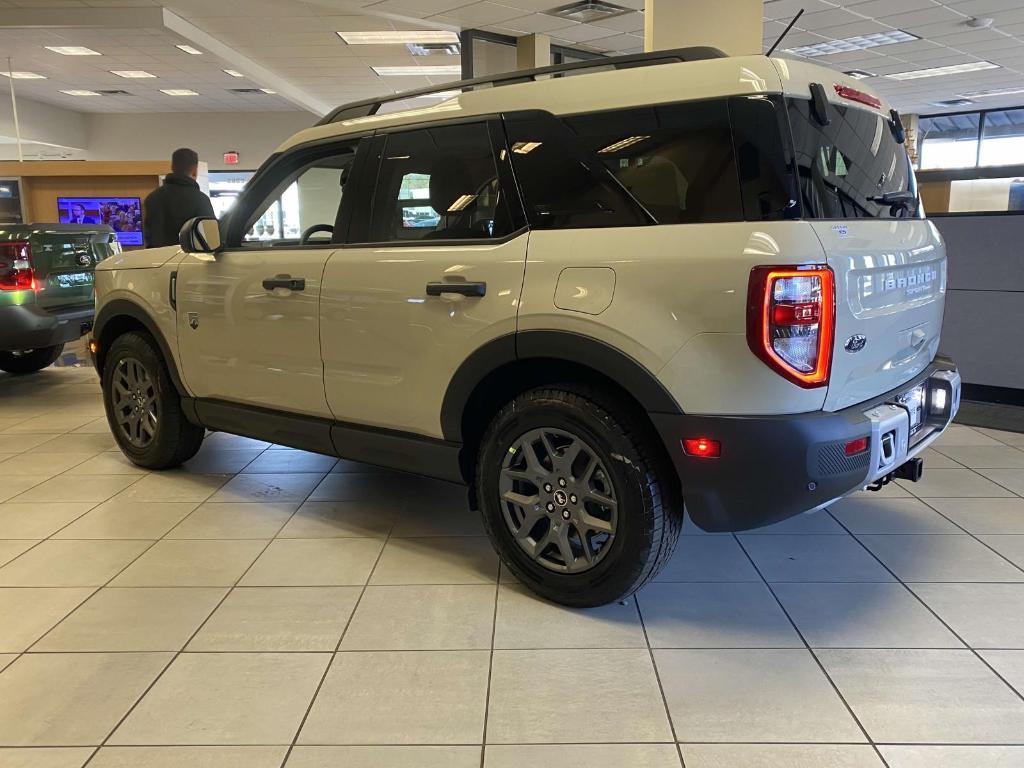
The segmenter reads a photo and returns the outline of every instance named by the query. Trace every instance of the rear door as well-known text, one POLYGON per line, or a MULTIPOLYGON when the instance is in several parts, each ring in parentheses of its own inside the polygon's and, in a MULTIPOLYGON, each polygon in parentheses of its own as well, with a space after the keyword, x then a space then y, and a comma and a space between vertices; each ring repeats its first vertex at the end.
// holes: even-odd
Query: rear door
POLYGON ((34 271, 37 285, 36 302, 43 308, 52 310, 93 304, 94 298, 93 275, 96 264, 114 253, 117 248, 114 232, 105 227, 92 227, 85 225, 57 225, 51 229, 43 225, 35 229, 31 237, 34 271))
POLYGON ((832 368, 825 410, 839 410, 900 386, 925 368, 938 352, 943 313, 946 278, 945 248, 935 227, 920 216, 917 202, 891 204, 878 198, 888 193, 908 192, 916 195, 916 184, 906 150, 894 137, 888 117, 878 110, 851 104, 829 102, 827 109, 829 125, 820 124, 808 99, 788 99, 804 214, 820 240, 836 279, 836 326, 832 368))
POLYGON ((321 339, 327 399, 335 418, 343 422, 376 426, 440 438, 440 412, 445 393, 457 368, 475 351, 497 337, 512 339, 525 270, 528 232, 514 187, 501 122, 481 120, 392 131, 375 137, 358 195, 366 208, 353 210, 349 243, 332 255, 326 267, 321 305, 321 339))

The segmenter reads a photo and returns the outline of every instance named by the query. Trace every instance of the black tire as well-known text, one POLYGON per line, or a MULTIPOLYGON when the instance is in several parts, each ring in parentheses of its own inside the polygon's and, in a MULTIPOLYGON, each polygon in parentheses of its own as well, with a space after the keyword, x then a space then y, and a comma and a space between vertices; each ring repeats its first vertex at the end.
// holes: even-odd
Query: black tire
POLYGON ((5 351, 0 351, 0 370, 17 375, 34 373, 50 366, 59 358, 63 351, 64 344, 17 352, 5 351))
POLYGON ((188 421, 182 409, 180 396, 172 380, 157 345, 149 335, 138 332, 129 332, 117 338, 107 351, 102 379, 103 398, 108 422, 119 447, 128 459, 138 466, 149 469, 166 469, 176 467, 194 456, 201 447, 205 430, 188 421), (115 376, 121 376, 128 366, 140 365, 147 377, 148 386, 143 397, 155 415, 155 425, 148 434, 148 439, 134 440, 120 420, 125 412, 131 408, 131 401, 120 399, 124 380, 117 381, 119 388, 115 394, 115 376))
MULTIPOLYGON (((549 600, 572 607, 595 607, 624 599, 654 578, 672 555, 682 527, 683 505, 678 483, 650 424, 633 409, 616 403, 616 398, 602 391, 575 385, 562 385, 528 391, 506 405, 493 419, 481 443, 476 474, 476 492, 486 531, 505 565, 526 586, 549 600), (502 500, 501 484, 509 482, 503 473, 527 474, 531 469, 504 468, 527 436, 548 430, 575 438, 603 464, 599 470, 611 486, 608 496, 614 496, 617 511, 609 526, 614 532, 595 556, 589 543, 584 545, 589 555, 582 572, 552 570, 551 557, 537 559, 525 547, 539 548, 536 537, 518 537, 507 517, 514 508, 524 511, 522 531, 526 531, 526 514, 538 519, 536 531, 545 532, 546 526, 572 529, 577 544, 581 537, 565 511, 564 523, 559 521, 560 511, 546 512, 548 500, 565 502, 565 494, 545 495, 543 484, 526 480, 531 499, 540 498, 544 508, 536 504, 513 506, 502 500)), ((555 449, 560 461, 567 461, 572 448, 555 449)), ((571 478, 568 487, 583 495, 577 476, 571 478)), ((547 551, 559 559, 559 550, 549 543, 547 551)))

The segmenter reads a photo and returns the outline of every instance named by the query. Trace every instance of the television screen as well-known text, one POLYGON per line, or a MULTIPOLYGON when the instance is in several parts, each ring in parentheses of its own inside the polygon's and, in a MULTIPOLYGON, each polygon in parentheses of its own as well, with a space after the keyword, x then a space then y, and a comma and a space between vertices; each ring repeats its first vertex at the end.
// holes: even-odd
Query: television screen
POLYGON ((64 224, 101 224, 110 226, 114 231, 119 242, 126 246, 143 246, 141 202, 139 197, 58 197, 59 221, 64 224))

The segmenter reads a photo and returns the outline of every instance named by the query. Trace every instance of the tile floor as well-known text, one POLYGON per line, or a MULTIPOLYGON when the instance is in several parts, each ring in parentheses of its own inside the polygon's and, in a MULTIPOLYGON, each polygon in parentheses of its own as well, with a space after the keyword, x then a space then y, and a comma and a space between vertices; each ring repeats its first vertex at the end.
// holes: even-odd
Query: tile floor
POLYGON ((627 766, 706 768, 915 768, 1024 766, 1024 444, 1024 435, 955 426, 928 455, 925 481, 846 499, 827 512, 736 536, 687 531, 670 566, 635 599, 591 611, 571 611, 539 601, 504 574, 458 488, 226 435, 211 435, 199 456, 179 471, 152 474, 136 470, 112 447, 92 370, 56 367, 32 378, 0 380, 0 767, 350 767, 365 768, 627 766))

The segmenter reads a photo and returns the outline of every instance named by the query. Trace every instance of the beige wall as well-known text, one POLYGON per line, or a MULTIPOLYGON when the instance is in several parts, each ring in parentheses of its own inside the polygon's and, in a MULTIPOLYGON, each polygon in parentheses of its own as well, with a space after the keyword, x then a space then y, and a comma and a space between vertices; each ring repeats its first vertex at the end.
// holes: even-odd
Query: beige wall
MULTIPOLYGON (((25 145, 26 155, 39 152, 41 148, 34 143, 39 143, 79 149, 84 147, 86 142, 85 115, 23 98, 17 100, 19 120, 22 138, 25 145)), ((7 88, 7 78, 3 78, 4 82, 0 84, 0 135, 14 140, 16 136, 9 92, 7 88)), ((17 159, 17 149, 15 144, 0 144, 0 159, 6 160, 17 159)))
POLYGON ((232 150, 240 152, 239 169, 255 169, 286 139, 294 133, 315 123, 317 119, 311 112, 290 112, 250 113, 86 114, 86 158, 92 160, 157 160, 169 158, 174 149, 184 146, 194 148, 209 165, 209 170, 223 170, 233 167, 223 165, 223 153, 232 150))

